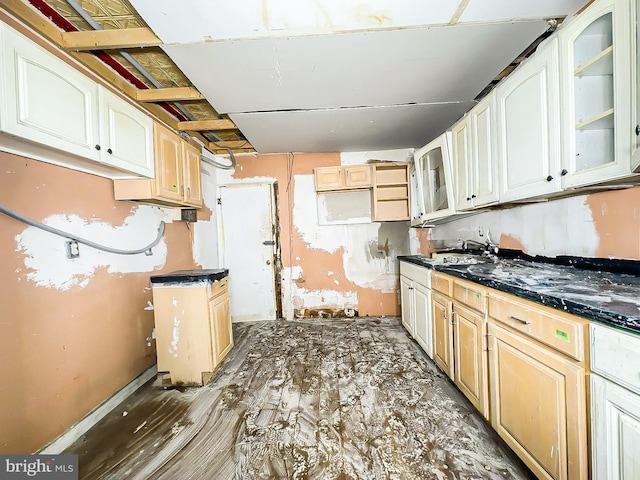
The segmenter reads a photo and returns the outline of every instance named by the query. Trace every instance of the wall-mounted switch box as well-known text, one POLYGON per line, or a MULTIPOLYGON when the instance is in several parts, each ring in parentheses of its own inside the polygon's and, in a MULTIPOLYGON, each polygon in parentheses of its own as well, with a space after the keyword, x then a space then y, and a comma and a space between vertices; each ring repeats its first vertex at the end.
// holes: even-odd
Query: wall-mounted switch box
POLYGON ((181 212, 181 220, 183 221, 192 222, 196 222, 197 220, 197 214, 196 209, 182 209, 181 212))

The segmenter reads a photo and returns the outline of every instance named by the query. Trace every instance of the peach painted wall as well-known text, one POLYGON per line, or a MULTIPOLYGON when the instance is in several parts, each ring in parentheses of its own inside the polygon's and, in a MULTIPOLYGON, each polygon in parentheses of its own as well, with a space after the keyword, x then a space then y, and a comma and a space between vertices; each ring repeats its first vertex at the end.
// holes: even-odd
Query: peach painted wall
POLYGON ((609 191, 577 196, 484 213, 451 222, 431 229, 431 238, 435 240, 449 240, 462 239, 485 240, 478 236, 479 228, 490 231, 494 240, 499 241, 502 248, 520 249, 531 255, 554 257, 560 255, 640 260, 640 187, 609 191))
POLYGON ((222 185, 238 182, 277 181, 282 257, 283 310, 285 318, 340 314, 356 312, 360 315, 399 315, 397 256, 409 253, 408 222, 394 222, 339 225, 318 225, 316 197, 313 173, 314 167, 340 165, 342 160, 340 153, 317 153, 313 154, 252 155, 237 156, 236 170, 232 172, 217 171, 218 183, 222 185))
MULTIPOLYGON (((167 223, 164 239, 153 249, 154 255, 119 256, 105 253, 80 245, 80 257, 72 260, 66 258, 63 238, 40 231, 0 213, 0 286, 0 453, 31 453, 46 445, 157 361, 153 338, 153 313, 149 308, 151 297, 149 275, 161 272, 194 267, 191 233, 184 222, 167 223)), ((38 221, 73 232, 80 236, 121 249, 144 247, 156 237, 158 223, 169 218, 165 209, 114 201, 112 182, 107 179, 0 152, 0 204, 38 221)))

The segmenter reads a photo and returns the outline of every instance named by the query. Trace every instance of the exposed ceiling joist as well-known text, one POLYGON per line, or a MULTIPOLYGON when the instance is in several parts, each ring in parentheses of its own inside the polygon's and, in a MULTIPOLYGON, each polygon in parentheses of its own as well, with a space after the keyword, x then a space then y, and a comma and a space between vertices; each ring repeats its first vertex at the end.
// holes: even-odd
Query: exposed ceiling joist
POLYGON ((144 27, 139 28, 118 29, 104 30, 90 30, 84 31, 66 32, 62 34, 62 47, 67 50, 79 51, 139 48, 158 46, 162 43, 159 38, 155 35, 151 29, 144 27))
POLYGON ((187 131, 191 130, 196 131, 219 130, 232 130, 238 128, 233 121, 226 119, 221 119, 217 120, 188 121, 184 122, 177 122, 177 130, 182 131, 187 131))
POLYGON ((138 90, 136 93, 136 100, 140 102, 186 101, 197 100, 203 100, 204 96, 199 91, 193 87, 175 87, 173 88, 152 89, 142 90, 138 90))
POLYGON ((211 142, 210 145, 211 148, 227 148, 234 149, 249 148, 251 147, 250 143, 246 140, 234 140, 232 141, 225 141, 211 142))

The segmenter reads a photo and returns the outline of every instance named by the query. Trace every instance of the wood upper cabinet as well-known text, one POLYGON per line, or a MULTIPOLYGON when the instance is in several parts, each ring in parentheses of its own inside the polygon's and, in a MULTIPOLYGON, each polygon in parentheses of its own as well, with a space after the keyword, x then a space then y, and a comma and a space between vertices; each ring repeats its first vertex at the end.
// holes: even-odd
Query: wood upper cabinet
POLYGON ((0 94, 3 99, 0 105, 0 131, 10 135, 0 136, 0 149, 27 157, 110 178, 152 177, 154 173, 152 120, 136 107, 95 82, 59 58, 0 21, 0 94))
POLYGON ((316 191, 325 191, 368 188, 372 188, 372 176, 371 165, 363 165, 336 166, 326 167, 319 167, 314 170, 316 191))
POLYGON ((410 175, 408 163, 392 162, 380 162, 372 164, 373 172, 373 217, 374 221, 402 221, 410 219, 410 175))
POLYGON ((588 322, 505 294, 490 293, 489 298, 489 349, 491 422, 494 429, 540 479, 588 479, 588 466, 586 394, 587 366, 584 361, 588 322))
POLYGON ((155 178, 148 180, 137 179, 133 180, 114 180, 114 187, 115 199, 120 200, 136 200, 156 204, 171 206, 202 207, 203 203, 201 181, 200 149, 190 144, 165 126, 156 123, 154 127, 155 159, 155 178))
POLYGON ((628 0, 598 0, 589 5, 580 16, 559 31, 562 98, 563 172, 563 187, 570 188, 602 182, 630 175, 632 171, 631 158, 635 135, 632 120, 632 42, 632 31, 635 27, 628 0))
POLYGON ((558 64, 558 38, 553 38, 522 64, 496 88, 498 131, 498 158, 501 171, 500 202, 507 202, 542 196, 558 192, 561 188, 559 81, 558 64))

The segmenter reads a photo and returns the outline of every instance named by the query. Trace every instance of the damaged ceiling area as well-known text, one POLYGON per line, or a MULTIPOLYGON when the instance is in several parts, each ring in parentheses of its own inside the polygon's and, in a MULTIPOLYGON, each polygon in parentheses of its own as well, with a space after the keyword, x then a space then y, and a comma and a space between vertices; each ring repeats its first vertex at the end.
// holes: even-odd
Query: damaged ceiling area
POLYGON ((513 0, 401 0, 397 1, 315 0, 240 0, 233 2, 202 0, 152 0, 3 0, 3 4, 12 13, 87 64, 100 62, 110 82, 174 128, 196 137, 216 153, 256 151, 260 153, 366 151, 420 147, 440 134, 472 107, 488 89, 517 65, 563 18, 575 14, 587 0, 513 0))

